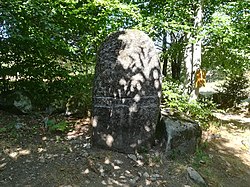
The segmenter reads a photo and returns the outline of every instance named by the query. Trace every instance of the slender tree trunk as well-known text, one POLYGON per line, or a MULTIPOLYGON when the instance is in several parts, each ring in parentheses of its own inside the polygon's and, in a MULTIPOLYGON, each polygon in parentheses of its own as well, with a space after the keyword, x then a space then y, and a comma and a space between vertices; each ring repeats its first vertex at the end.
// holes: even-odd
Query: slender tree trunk
POLYGON ((172 47, 171 54, 171 58, 170 56, 171 61, 172 79, 180 81, 181 79, 181 69, 184 56, 183 51, 184 36, 181 35, 176 33, 171 33, 171 49, 172 47))
POLYGON ((163 37, 163 46, 162 50, 163 54, 163 67, 162 74, 165 76, 167 76, 167 70, 168 60, 166 52, 167 54, 167 32, 166 32, 163 37))
POLYGON ((172 78, 175 80, 179 80, 179 76, 177 75, 179 75, 179 71, 177 59, 175 58, 171 60, 171 66, 172 74, 172 78))
MULTIPOLYGON (((193 44, 189 42, 185 50, 185 58, 186 78, 186 84, 185 82, 186 92, 191 95, 190 96, 190 100, 195 100, 198 98, 199 92, 199 87, 195 87, 194 83, 195 79, 195 72, 200 68, 201 64, 201 39, 189 33, 187 36, 188 41, 194 40, 197 42, 193 44)), ((197 31, 197 34, 199 34, 199 29, 201 28, 202 18, 202 0, 200 0, 200 2, 196 12, 197 12, 195 18, 194 22, 194 26, 197 31)))
MULTIPOLYGON (((185 91, 187 94, 191 94, 193 87, 193 45, 192 43, 188 43, 186 46, 185 48, 184 55, 185 70, 186 76, 185 83, 185 91)), ((186 41, 190 42, 189 41, 191 40, 191 33, 190 33, 186 35, 186 41)))

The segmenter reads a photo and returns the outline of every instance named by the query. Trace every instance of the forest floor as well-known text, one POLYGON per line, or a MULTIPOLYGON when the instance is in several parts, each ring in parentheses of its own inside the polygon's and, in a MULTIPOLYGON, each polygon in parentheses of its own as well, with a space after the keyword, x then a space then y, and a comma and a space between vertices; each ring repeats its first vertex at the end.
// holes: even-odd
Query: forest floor
POLYGON ((44 120, 47 120, 46 116, 40 115, 27 115, 19 116, 0 111, 0 186, 6 187, 11 186, 44 186, 48 187, 53 186, 57 187, 96 186, 157 186, 182 187, 197 186, 187 178, 187 167, 193 167, 203 176, 209 186, 214 187, 235 187, 249 187, 250 181, 250 116, 248 115, 215 113, 216 119, 208 130, 203 132, 203 141, 200 147, 193 156, 179 156, 177 155, 167 159, 159 148, 155 148, 139 155, 130 155, 93 148, 90 143, 91 133, 90 119, 72 119, 61 116, 50 116, 49 120, 54 120, 54 123, 65 121, 60 125, 71 124, 71 131, 67 133, 52 132, 44 127, 44 120))

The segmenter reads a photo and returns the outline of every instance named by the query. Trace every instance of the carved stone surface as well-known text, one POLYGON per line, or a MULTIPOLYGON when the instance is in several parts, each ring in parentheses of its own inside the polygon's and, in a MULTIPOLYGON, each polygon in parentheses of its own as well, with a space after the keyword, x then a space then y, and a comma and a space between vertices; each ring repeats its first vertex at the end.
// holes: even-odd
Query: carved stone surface
POLYGON ((160 109, 159 108, 161 92, 161 75, 160 66, 157 53, 153 41, 143 32, 136 30, 126 30, 111 34, 103 43, 100 47, 98 54, 95 72, 93 95, 93 144, 105 148, 122 152, 129 153, 142 146, 147 145, 154 135, 160 109))

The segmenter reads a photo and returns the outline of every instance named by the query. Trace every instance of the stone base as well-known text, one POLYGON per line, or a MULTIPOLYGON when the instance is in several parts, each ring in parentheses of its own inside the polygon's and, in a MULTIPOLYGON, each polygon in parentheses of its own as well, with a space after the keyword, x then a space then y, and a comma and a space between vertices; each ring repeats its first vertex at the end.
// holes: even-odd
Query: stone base
POLYGON ((195 152, 198 145, 201 139, 202 132, 201 128, 198 123, 195 122, 190 120, 190 121, 175 118, 169 117, 162 117, 160 125, 162 127, 164 127, 164 132, 163 137, 165 141, 167 155, 171 155, 176 154, 180 155, 181 154, 192 154, 195 152))

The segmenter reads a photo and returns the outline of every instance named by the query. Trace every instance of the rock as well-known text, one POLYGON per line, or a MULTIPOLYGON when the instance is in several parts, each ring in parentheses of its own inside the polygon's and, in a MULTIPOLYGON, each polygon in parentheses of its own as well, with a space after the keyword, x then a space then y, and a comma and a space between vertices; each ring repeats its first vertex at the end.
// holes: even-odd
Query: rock
POLYGON ((97 57, 97 62, 95 72, 93 95, 93 115, 92 119, 93 131, 93 145, 125 153, 133 153, 138 149, 149 146, 153 138, 160 110, 159 108, 161 93, 161 71, 157 53, 153 41, 143 32, 136 30, 127 30, 114 33, 109 36, 100 47, 97 57))
POLYGON ((146 172, 144 173, 143 174, 144 179, 145 178, 149 178, 151 176, 146 172))
POLYGON ((132 154, 128 154, 127 156, 129 156, 127 157, 134 161, 135 161, 136 163, 137 159, 136 155, 132 154))
POLYGON ((39 157, 39 161, 43 163, 45 163, 45 157, 43 155, 39 157))
POLYGON ((133 185, 135 185, 140 178, 141 177, 137 176, 135 177, 131 179, 130 178, 130 183, 133 185))
POLYGON ((18 130, 22 129, 25 125, 26 124, 18 122, 15 124, 15 128, 18 130))
POLYGON ((119 160, 114 160, 114 163, 118 165, 120 165, 124 163, 123 161, 119 160))
POLYGON ((157 174, 152 174, 151 177, 156 178, 161 178, 161 175, 157 174))
POLYGON ((190 180, 202 187, 206 187, 208 186, 204 179, 203 178, 196 170, 191 167, 188 167, 187 170, 188 175, 189 179, 192 179, 190 180))
POLYGON ((153 174, 150 176, 150 180, 154 182, 155 181, 161 178, 162 176, 158 174, 153 174))
POLYGON ((31 101, 27 95, 20 91, 8 91, 10 92, 5 92, 0 95, 0 109, 16 114, 24 114, 28 113, 32 111, 32 105, 31 101))
POLYGON ((161 122, 161 126, 164 126, 164 130, 165 134, 164 137, 166 145, 166 151, 167 155, 172 155, 173 153, 192 154, 195 152, 196 148, 199 143, 200 142, 202 133, 201 128, 198 123, 195 122, 190 120, 191 121, 180 119, 179 119, 172 117, 162 117, 161 122))

